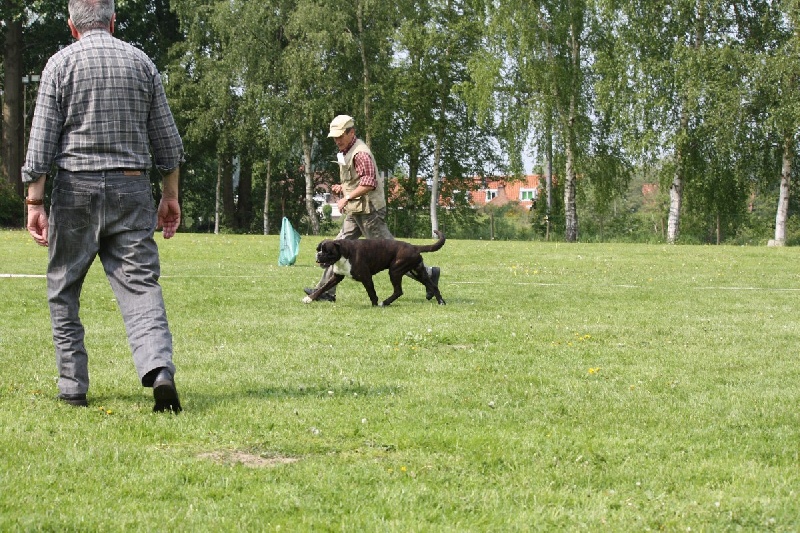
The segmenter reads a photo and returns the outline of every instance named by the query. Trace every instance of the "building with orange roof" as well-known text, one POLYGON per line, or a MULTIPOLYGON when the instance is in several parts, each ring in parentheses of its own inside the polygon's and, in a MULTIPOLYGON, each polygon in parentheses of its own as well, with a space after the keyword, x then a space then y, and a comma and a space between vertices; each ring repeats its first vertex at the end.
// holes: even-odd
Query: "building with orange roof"
MULTIPOLYGON (((522 179, 486 178, 476 178, 476 182, 481 184, 477 190, 470 191, 470 204, 474 207, 482 207, 490 205, 499 207, 513 201, 517 202, 526 209, 531 209, 538 197, 541 175, 526 175, 522 179)), ((322 212, 322 206, 326 203, 332 206, 332 218, 337 220, 340 216, 336 202, 336 198, 328 192, 317 194, 315 199, 320 205, 318 212, 322 212)), ((396 180, 387 180, 387 187, 390 199, 401 193, 396 180)), ((440 205, 448 205, 448 200, 440 197, 440 205)), ((419 185, 424 188, 424 181, 419 185)))
POLYGON ((516 201, 528 209, 532 208, 539 195, 539 191, 540 175, 525 175, 522 180, 491 179, 487 180, 483 186, 477 190, 471 192, 471 196, 472 204, 476 207, 482 207, 486 205, 502 206, 512 201, 516 201))

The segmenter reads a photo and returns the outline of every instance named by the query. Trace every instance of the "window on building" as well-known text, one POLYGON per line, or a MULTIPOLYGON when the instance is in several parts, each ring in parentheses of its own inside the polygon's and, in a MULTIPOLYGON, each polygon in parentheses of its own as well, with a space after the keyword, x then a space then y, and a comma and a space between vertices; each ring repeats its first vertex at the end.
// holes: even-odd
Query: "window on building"
POLYGON ((496 198, 497 194, 497 189, 487 189, 486 192, 486 202, 488 202, 496 198))
POLYGON ((535 201, 538 196, 538 189, 520 189, 520 200, 523 201, 527 200, 528 201, 535 201))

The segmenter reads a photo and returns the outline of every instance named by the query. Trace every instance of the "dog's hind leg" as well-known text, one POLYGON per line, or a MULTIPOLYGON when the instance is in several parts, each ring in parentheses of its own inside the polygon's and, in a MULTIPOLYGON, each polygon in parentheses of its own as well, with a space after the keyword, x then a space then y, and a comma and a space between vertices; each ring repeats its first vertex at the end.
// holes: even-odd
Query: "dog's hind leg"
POLYGON ((337 285, 337 284, 343 280, 345 276, 340 274, 334 274, 327 282, 312 293, 303 298, 303 303, 310 303, 318 299, 321 295, 337 285))
POLYGON ((405 274, 399 274, 391 269, 390 270, 390 280, 392 284, 393 288, 393 293, 387 299, 383 301, 381 305, 384 307, 388 306, 403 294, 402 285, 402 279, 405 274))
POLYGON ((432 281, 423 263, 421 263, 410 272, 414 273, 413 277, 422 283, 435 297, 439 305, 445 305, 446 303, 443 299, 438 287, 432 281))

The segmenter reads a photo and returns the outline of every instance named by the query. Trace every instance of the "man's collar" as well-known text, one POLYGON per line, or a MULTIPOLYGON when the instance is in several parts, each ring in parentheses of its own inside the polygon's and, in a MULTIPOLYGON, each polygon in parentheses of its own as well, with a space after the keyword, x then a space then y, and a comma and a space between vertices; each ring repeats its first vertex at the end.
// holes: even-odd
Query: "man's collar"
POLYGON ((111 35, 111 33, 106 29, 98 28, 94 28, 96 29, 91 29, 81 34, 81 38, 85 38, 85 37, 97 34, 104 34, 111 35))
POLYGON ((341 152, 344 154, 346 154, 352 149, 358 138, 355 136, 354 136, 352 141, 351 142, 346 148, 346 149, 341 152))

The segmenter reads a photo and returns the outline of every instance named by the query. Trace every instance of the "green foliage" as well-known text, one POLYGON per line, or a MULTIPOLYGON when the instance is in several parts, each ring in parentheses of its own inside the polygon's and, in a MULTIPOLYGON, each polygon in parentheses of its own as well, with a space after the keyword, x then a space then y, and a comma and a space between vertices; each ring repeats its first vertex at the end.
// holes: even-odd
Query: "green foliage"
POLYGON ((785 244, 789 246, 800 246, 800 215, 794 215, 789 217, 787 221, 786 236, 786 240, 785 244))
POLYGON ((487 204, 482 210, 483 217, 488 223, 489 234, 485 237, 481 235, 477 238, 487 238, 493 240, 531 240, 534 235, 531 223, 529 210, 522 206, 516 202, 510 202, 498 208, 487 204))
POLYGON ((58 49, 69 44, 73 41, 67 22, 68 14, 68 3, 62 0, 36 0, 28 11, 29 15, 37 14, 28 19, 24 27, 24 33, 25 45, 23 51, 23 74, 40 74, 50 56, 58 49))
POLYGON ((442 211, 439 216, 440 230, 444 232, 449 238, 460 239, 486 239, 488 233, 486 230, 486 217, 481 214, 478 210, 468 206, 457 206, 442 211))
MULTIPOLYGON (((730 244, 751 245, 763 245, 774 238, 774 232, 776 216, 775 209, 779 198, 778 181, 769 188, 759 188, 757 194, 754 194, 749 204, 748 215, 737 229, 737 234, 726 241, 730 244)), ((789 217, 787 221, 785 245, 794 246, 800 245, 800 198, 796 195, 791 195, 789 203, 789 217)))
POLYGON ((337 233, 338 229, 338 225, 332 218, 332 207, 329 203, 322 206, 322 214, 320 228, 320 235, 329 235, 337 233))
POLYGON ((208 191, 215 191, 217 178, 217 161, 210 159, 197 157, 204 155, 201 153, 188 152, 187 161, 182 170, 180 196, 183 219, 191 220, 191 226, 187 227, 188 230, 203 232, 213 231, 215 215, 215 196, 208 191))
POLYGON ((24 226, 23 216, 24 210, 24 204, 14 188, 4 180, 0 180, 0 227, 11 228, 19 228, 24 226))
POLYGON ((184 36, 181 30, 178 18, 171 6, 176 0, 117 0, 116 5, 117 16, 116 21, 116 36, 142 49, 154 62, 159 69, 163 69, 167 65, 170 48, 175 44, 183 40, 184 36))
MULTIPOLYGON (((335 181, 334 146, 325 136, 329 118, 340 112, 355 116, 359 135, 370 138, 380 169, 404 175, 403 198, 391 198, 397 234, 427 237, 432 217, 423 184, 436 174, 443 199, 472 189, 476 176, 520 174, 523 153, 540 167, 552 146, 553 169, 562 182, 576 176, 577 198, 564 206, 564 189, 552 196, 557 203, 549 215, 550 239, 565 239, 567 220, 580 220, 580 240, 662 240, 667 205, 663 201, 643 212, 631 204, 631 183, 645 171, 661 186, 662 200, 675 175, 683 183, 682 242, 749 242, 767 238, 775 217, 748 212, 752 190, 769 190, 779 179, 783 140, 792 137, 800 122, 798 2, 659 0, 551 2, 462 0, 425 2, 284 0, 133 0, 117 2, 117 36, 143 48, 163 71, 169 98, 187 149, 182 196, 188 218, 204 232, 213 216, 217 173, 222 171, 222 225, 230 232, 261 232, 268 167, 272 180, 268 218, 273 229, 288 212, 301 227, 315 229, 305 206, 307 192, 335 181), (234 159, 241 161, 245 179, 233 188, 234 159)), ((64 0, 38 0, 0 5, 3 20, 24 22, 23 72, 36 74, 55 50, 70 42, 64 0)), ((440 220, 465 233, 492 231, 483 214, 457 205, 436 211, 440 220)), ((530 238, 542 237, 547 226, 541 204, 532 214, 530 238)), ((525 238, 530 234, 510 220, 495 229, 525 238)))
MULTIPOLYGON (((142 388, 132 366, 119 310, 98 261, 83 286, 82 309, 92 378, 88 408, 77 409, 55 402, 56 378, 44 275, 47 253, 21 231, 0 232, 4 273, 32 276, 0 279, 0 357, 5 365, 0 384, 0 475, 7 490, 0 491, 0 531, 150 531, 155 523, 168 530, 195 531, 619 531, 792 531, 798 528, 800 370, 796 358, 800 248, 572 244, 449 240, 443 249, 425 258, 443 269, 440 285, 448 306, 427 302, 421 285, 405 279, 405 295, 388 309, 371 309, 362 287, 350 280, 340 284, 336 303, 301 304, 302 288, 318 280, 313 238, 303 238, 295 266, 278 267, 279 237, 181 234, 168 241, 160 241, 164 289, 175 346, 176 381, 185 410, 178 416, 153 413, 151 391, 142 388), (367 324, 368 333, 348 334, 338 324, 367 324)), ((387 275, 376 276, 378 295, 388 294, 387 275)))

